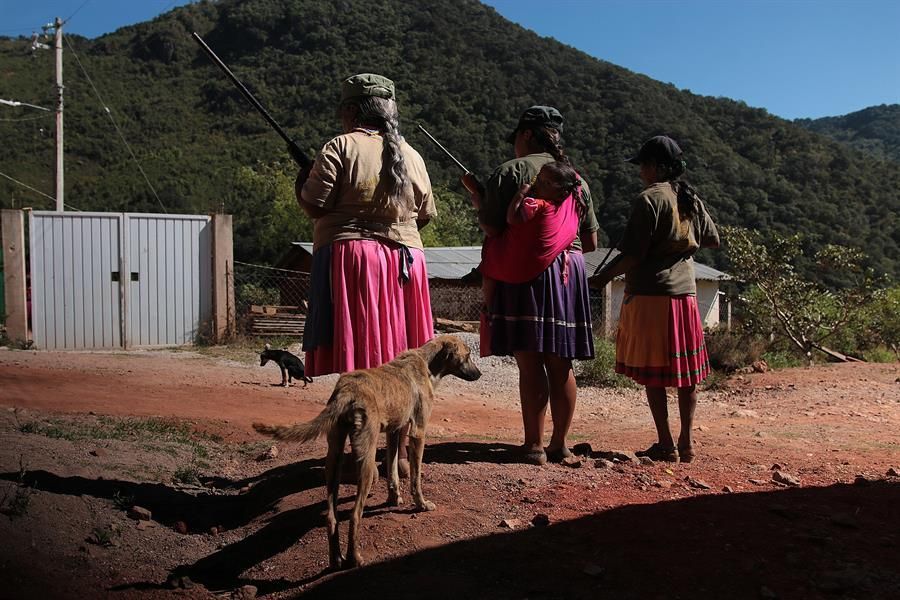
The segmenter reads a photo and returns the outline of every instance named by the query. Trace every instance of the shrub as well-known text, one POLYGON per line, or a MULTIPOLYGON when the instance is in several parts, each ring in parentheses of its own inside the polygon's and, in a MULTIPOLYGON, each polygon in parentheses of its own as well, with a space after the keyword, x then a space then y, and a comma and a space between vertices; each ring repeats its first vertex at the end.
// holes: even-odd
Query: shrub
POLYGON ((722 330, 714 330, 704 336, 710 363, 712 368, 728 373, 750 365, 760 359, 767 348, 768 343, 762 336, 750 333, 739 333, 722 330))
POLYGON ((708 376, 699 385, 700 389, 704 391, 713 391, 727 389, 728 376, 720 370, 711 370, 708 376))
POLYGON ((762 359, 764 359, 770 369, 780 369, 797 367, 809 364, 804 358, 797 355, 797 353, 787 350, 769 350, 762 355, 762 359))
POLYGON ((867 362, 886 363, 890 363, 897 362, 900 358, 895 351, 885 347, 881 346, 866 351, 863 353, 863 357, 867 362))
POLYGON ((189 465, 183 466, 178 468, 173 475, 173 481, 185 484, 198 484, 200 481, 200 472, 197 466, 193 461, 189 465))
POLYGON ((580 380, 587 384, 602 387, 618 387, 635 389, 639 387, 630 379, 614 371, 616 350, 614 341, 604 338, 594 338, 595 356, 594 360, 578 361, 577 373, 580 380))
POLYGON ((267 287, 253 283, 248 283, 237 286, 235 304, 238 306, 263 305, 277 305, 280 301, 279 289, 267 287))

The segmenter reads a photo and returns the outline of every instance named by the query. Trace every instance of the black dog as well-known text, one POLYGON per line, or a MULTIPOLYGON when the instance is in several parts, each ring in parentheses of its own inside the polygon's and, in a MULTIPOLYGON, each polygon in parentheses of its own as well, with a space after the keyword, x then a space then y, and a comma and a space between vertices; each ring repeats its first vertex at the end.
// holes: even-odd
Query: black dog
POLYGON ((282 377, 282 381, 281 385, 286 387, 293 379, 304 380, 304 387, 313 380, 305 375, 304 366, 300 358, 285 350, 279 350, 271 349, 269 344, 266 344, 264 351, 260 355, 260 366, 265 366, 270 359, 280 366, 282 377))

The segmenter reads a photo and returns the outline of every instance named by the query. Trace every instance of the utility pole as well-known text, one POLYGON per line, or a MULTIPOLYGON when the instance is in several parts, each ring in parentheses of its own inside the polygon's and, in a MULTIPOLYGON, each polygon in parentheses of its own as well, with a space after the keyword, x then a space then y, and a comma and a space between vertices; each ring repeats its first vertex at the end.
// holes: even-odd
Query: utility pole
POLYGON ((56 170, 55 185, 56 211, 61 213, 64 209, 64 149, 63 126, 63 82, 62 27, 63 21, 57 16, 54 22, 55 32, 55 67, 57 95, 56 118, 56 170))

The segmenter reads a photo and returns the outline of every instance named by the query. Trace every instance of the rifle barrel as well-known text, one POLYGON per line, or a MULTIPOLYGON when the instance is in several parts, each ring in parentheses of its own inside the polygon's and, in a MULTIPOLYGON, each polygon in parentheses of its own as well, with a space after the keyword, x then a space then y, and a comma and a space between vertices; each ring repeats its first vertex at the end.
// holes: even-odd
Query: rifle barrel
POLYGON ((192 36, 206 53, 213 61, 231 80, 236 86, 245 98, 259 111, 266 120, 287 143, 291 145, 295 144, 293 141, 282 128, 245 86, 232 72, 229 68, 215 53, 196 32, 192 32, 192 36))
POLYGON ((441 150, 462 170, 466 173, 470 173, 470 171, 457 159, 435 138, 419 123, 417 123, 418 128, 441 150))

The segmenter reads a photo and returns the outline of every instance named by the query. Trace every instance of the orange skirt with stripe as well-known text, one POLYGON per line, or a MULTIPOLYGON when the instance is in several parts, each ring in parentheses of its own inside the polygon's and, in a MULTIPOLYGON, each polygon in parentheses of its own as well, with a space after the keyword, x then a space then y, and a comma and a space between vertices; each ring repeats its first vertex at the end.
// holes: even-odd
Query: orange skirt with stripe
POLYGON ((702 381, 708 376, 710 369, 708 355, 705 346, 701 319, 695 295, 671 296, 652 296, 626 295, 621 309, 616 342, 616 362, 615 371, 629 377, 639 384, 651 387, 689 387, 702 381))

